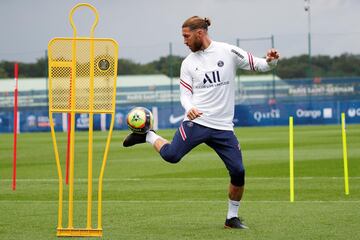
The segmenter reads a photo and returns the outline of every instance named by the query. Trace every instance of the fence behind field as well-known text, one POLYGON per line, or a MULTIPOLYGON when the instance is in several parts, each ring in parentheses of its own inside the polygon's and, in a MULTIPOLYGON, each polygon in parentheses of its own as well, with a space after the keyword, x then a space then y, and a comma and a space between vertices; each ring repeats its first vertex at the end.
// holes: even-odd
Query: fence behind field
MULTIPOLYGON (((340 122, 340 113, 345 111, 348 123, 360 123, 360 78, 325 78, 303 79, 279 79, 270 75, 262 76, 241 76, 237 78, 236 102, 234 126, 286 125, 290 114, 294 117, 295 124, 335 124, 340 122)), ((171 81, 171 79, 163 75, 148 75, 144 76, 118 76, 116 120, 115 129, 126 129, 124 118, 128 110, 135 106, 144 106, 150 108, 156 107, 158 110, 159 128, 168 128, 177 127, 180 120, 180 116, 184 114, 179 99, 179 90, 178 79, 171 81)), ((45 77, 35 79, 19 79, 19 97, 20 131, 49 131, 47 86, 45 77)), ((13 128, 13 79, 9 80, 0 80, 0 132, 11 132, 13 128)), ((94 126, 96 130, 104 129, 109 123, 107 117, 99 117, 94 119, 94 126)), ((87 114, 79 114, 76 121, 78 130, 87 129, 87 114)), ((61 114, 55 117, 57 131, 66 129, 61 114)))

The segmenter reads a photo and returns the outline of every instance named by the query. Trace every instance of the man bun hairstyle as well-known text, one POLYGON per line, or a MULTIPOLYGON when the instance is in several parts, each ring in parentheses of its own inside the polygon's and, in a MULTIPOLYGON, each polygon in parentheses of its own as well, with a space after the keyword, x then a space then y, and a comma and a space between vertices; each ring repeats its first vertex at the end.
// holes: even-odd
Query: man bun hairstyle
POLYGON ((205 17, 206 18, 201 18, 198 16, 194 16, 189 18, 183 23, 182 28, 188 27, 191 29, 189 30, 201 29, 208 30, 208 28, 211 24, 211 23, 210 19, 205 17))

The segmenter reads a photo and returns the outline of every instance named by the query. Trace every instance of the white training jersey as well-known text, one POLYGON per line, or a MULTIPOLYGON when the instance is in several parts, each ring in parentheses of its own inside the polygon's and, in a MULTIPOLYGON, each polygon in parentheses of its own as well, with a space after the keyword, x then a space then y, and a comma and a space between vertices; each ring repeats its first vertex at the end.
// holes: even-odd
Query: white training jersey
MULTIPOLYGON (((237 68, 255 71, 268 71, 276 66, 277 60, 274 60, 269 63, 263 58, 254 57, 249 53, 235 46, 226 43, 211 41, 211 44, 206 49, 191 53, 185 58, 181 65, 180 82, 181 103, 187 113, 193 107, 195 107, 204 114, 192 121, 204 126, 221 130, 233 130, 234 105, 235 101, 235 80, 237 68)), ((189 120, 186 115, 184 120, 189 120)))

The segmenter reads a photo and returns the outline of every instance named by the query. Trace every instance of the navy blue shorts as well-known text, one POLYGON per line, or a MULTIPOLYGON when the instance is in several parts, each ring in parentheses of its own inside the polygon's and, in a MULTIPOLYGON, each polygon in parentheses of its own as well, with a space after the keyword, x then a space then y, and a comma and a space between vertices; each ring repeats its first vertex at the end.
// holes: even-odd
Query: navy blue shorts
POLYGON ((219 156, 223 161, 226 167, 229 172, 230 176, 237 176, 244 175, 244 168, 242 160, 242 156, 239 143, 233 131, 219 130, 206 127, 190 121, 183 121, 170 144, 166 144, 161 148, 160 153, 163 159, 171 163, 176 163, 180 161, 182 157, 199 144, 204 143, 211 147, 219 156))

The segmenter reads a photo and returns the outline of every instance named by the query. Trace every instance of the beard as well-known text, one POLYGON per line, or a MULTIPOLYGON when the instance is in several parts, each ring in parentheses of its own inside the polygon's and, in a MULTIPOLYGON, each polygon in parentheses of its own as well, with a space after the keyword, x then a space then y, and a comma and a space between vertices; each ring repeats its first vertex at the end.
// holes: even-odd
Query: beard
POLYGON ((194 41, 194 43, 190 46, 189 47, 192 52, 196 52, 202 49, 202 42, 200 41, 194 41))

